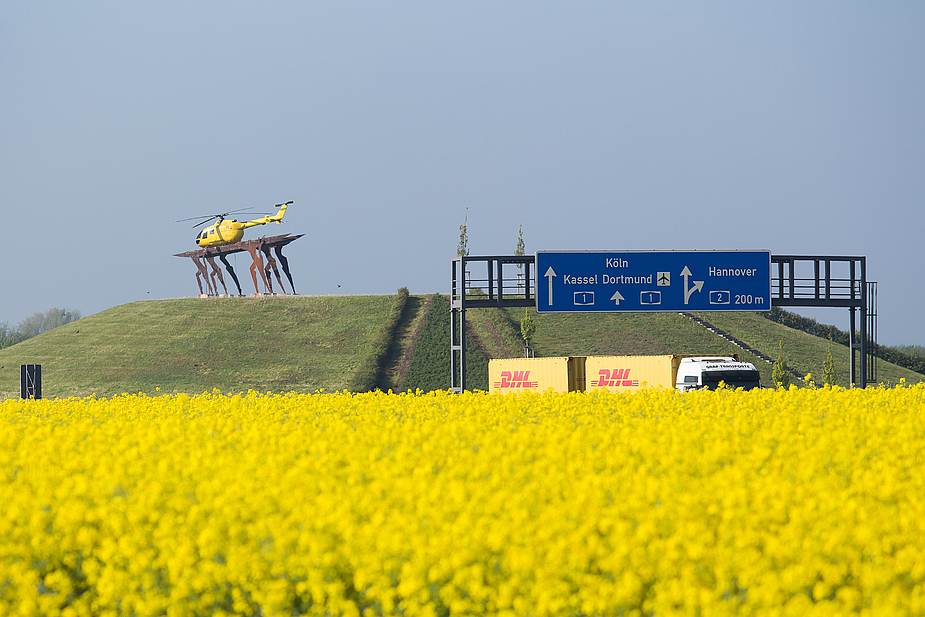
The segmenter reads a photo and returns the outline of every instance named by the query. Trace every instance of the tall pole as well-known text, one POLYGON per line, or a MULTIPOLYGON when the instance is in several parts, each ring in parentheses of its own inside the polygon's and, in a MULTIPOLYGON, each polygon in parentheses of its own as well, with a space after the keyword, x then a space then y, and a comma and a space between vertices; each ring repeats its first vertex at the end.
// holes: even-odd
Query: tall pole
POLYGON ((849 386, 854 387, 856 383, 856 357, 855 353, 856 349, 855 336, 855 320, 856 308, 852 306, 849 309, 850 320, 849 329, 849 386))
POLYGON ((451 348, 450 376, 451 390, 462 393, 465 389, 466 371, 465 348, 465 332, 466 260, 465 256, 460 256, 452 261, 450 338, 451 348))
POLYGON ((866 257, 861 257, 860 262, 860 290, 861 308, 859 328, 860 343, 859 347, 860 357, 860 384, 861 388, 866 388, 868 372, 867 369, 867 339, 868 335, 867 330, 868 306, 866 275, 866 257))

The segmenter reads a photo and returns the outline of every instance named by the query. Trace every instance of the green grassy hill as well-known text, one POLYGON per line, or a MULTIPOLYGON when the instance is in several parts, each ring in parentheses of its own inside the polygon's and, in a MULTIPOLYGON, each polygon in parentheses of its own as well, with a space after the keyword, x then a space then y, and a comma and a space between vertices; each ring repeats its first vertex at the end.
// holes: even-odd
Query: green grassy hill
POLYGON ((122 305, 76 321, 0 351, 0 397, 20 396, 19 364, 42 364, 43 394, 46 398, 145 392, 182 392, 194 394, 219 388, 222 392, 256 390, 311 392, 320 388, 332 390, 345 388, 385 320, 394 296, 344 296, 298 297, 279 296, 263 298, 193 299, 145 301, 122 305))
MULTIPOLYGON (((764 384, 771 385, 772 365, 706 329, 689 318, 676 313, 608 313, 589 315, 570 313, 534 314, 537 325, 535 348, 538 356, 597 355, 646 355, 682 353, 737 354, 741 361, 752 362, 760 372, 764 384)), ((746 312, 716 312, 693 314, 775 360, 783 352, 789 367, 803 376, 810 372, 820 382, 829 341, 775 323, 756 313, 746 312)), ((895 385, 904 377, 910 384, 925 380, 925 375, 882 361, 878 361, 878 381, 895 385)), ((832 343, 831 347, 839 385, 847 386, 849 377, 849 354, 846 346, 832 343)), ((523 309, 509 309, 508 314, 519 323, 523 309)))
MULTIPOLYGON (((397 295, 158 300, 126 304, 79 320, 0 351, 0 399, 20 396, 19 364, 42 364, 44 397, 48 398, 129 393, 199 393, 217 388, 223 392, 247 391, 306 392, 348 389, 358 369, 374 355, 397 295)), ((533 314, 537 327, 534 344, 537 356, 667 354, 673 353, 738 354, 741 359, 756 364, 766 385, 771 383, 771 365, 678 313, 533 314)), ((443 294, 409 297, 376 380, 378 388, 397 391, 446 389, 449 385, 449 299, 443 294)), ((782 344, 789 366, 802 375, 810 372, 820 377, 829 342, 770 321, 755 313, 703 313, 698 316, 757 350, 776 359, 782 344)), ((525 309, 469 309, 467 386, 471 389, 488 389, 487 358, 523 356, 519 325, 525 309)), ((925 380, 922 375, 879 360, 878 380, 893 385, 904 377, 910 384, 925 380)), ((846 346, 831 344, 840 385, 848 385, 848 354, 846 346)))

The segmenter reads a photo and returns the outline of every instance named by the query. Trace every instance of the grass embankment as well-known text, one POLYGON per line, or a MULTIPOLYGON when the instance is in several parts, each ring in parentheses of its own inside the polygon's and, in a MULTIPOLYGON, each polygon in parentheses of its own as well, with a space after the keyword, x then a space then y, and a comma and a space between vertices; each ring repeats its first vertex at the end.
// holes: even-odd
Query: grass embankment
MULTIPOLYGON (((409 296, 393 295, 160 300, 127 304, 82 319, 0 351, 0 398, 19 397, 19 364, 42 364, 44 398, 132 393, 182 393, 258 391, 297 392, 374 389, 402 391, 447 389, 450 385, 450 303, 446 295, 409 296)), ((533 346, 538 357, 677 354, 737 354, 741 360, 755 363, 765 384, 771 384, 772 366, 677 313, 595 314, 533 313, 537 328, 533 346)), ((829 342, 749 313, 703 313, 697 315, 764 354, 776 359, 780 341, 789 366, 804 375, 810 371, 819 381, 829 342)), ((523 357, 519 326, 525 309, 467 309, 467 388, 488 389, 487 358, 523 357)), ((889 384, 921 382, 924 376, 880 360, 877 364, 879 381, 889 384)), ((839 385, 848 386, 848 352, 846 346, 831 343, 839 385)))
MULTIPOLYGON (((847 388, 849 384, 849 354, 848 347, 770 321, 759 314, 747 312, 737 313, 697 313, 698 316, 772 358, 777 358, 782 350, 789 366, 802 374, 811 373, 815 381, 821 384, 824 360, 830 344, 837 376, 837 384, 847 388)), ((905 368, 877 359, 877 381, 889 385, 897 385, 903 378, 909 383, 916 383, 925 380, 925 376, 905 368)), ((860 381, 860 353, 856 357, 856 381, 860 381)), ((772 365, 761 362, 770 371, 772 365)))
MULTIPOLYGON (((553 313, 533 314, 537 327, 534 343, 536 356, 571 356, 690 354, 737 354, 740 360, 753 363, 759 371, 764 384, 771 385, 772 365, 731 343, 682 315, 667 313, 603 313, 592 315, 569 313, 553 313)), ((803 375, 810 372, 820 384, 829 341, 824 340, 770 321, 755 313, 729 313, 710 312, 695 314, 771 358, 778 358, 781 340, 788 365, 803 375)), ((921 374, 878 360, 878 381, 895 385, 904 377, 909 384, 925 380, 921 374)), ((848 386, 849 355, 847 347, 833 343, 832 350, 839 385, 848 386)), ((523 315, 523 309, 507 309, 508 316, 518 324, 523 315)))
POLYGON ((372 344, 387 318, 395 296, 343 296, 160 300, 130 303, 84 318, 0 351, 0 398, 19 397, 19 364, 42 364, 44 398, 130 393, 179 392, 195 394, 217 388, 224 392, 255 390, 310 392, 322 388, 330 390, 346 388, 358 366, 370 354, 372 344))
POLYGON ((383 366, 393 346, 398 326, 402 320, 406 309, 409 293, 407 287, 399 288, 395 297, 387 318, 380 330, 379 335, 375 338, 367 355, 354 374, 347 389, 353 392, 368 392, 376 390, 383 379, 383 366))
MULTIPOLYGON (((388 377, 381 385, 381 389, 397 391, 417 390, 430 391, 450 388, 450 304, 448 296, 435 293, 418 307, 422 314, 409 317, 418 325, 414 329, 408 328, 403 333, 403 340, 396 346, 402 349, 402 353, 392 358, 393 369, 384 371, 388 377)), ((473 334, 470 321, 466 334, 467 389, 488 390, 488 357, 480 350, 478 341, 473 334)))
MULTIPOLYGON (((761 374, 763 383, 771 383, 771 367, 754 356, 712 333, 689 319, 674 313, 604 313, 589 315, 570 313, 533 314, 537 330, 533 341, 537 357, 564 356, 599 356, 689 354, 737 354, 740 360, 754 363, 761 374)), ((519 322, 523 315, 523 309, 508 309, 508 315, 519 322)))

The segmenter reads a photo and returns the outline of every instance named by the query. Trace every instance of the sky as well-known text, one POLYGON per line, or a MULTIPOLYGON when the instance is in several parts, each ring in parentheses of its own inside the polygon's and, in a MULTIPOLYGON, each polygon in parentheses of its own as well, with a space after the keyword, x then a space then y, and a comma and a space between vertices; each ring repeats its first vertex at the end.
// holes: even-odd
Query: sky
MULTIPOLYGON (((527 253, 551 250, 768 250, 773 254, 867 256, 868 279, 878 283, 878 341, 888 345, 925 344, 925 286, 920 268, 925 259, 925 3, 557 2, 168 2, 4 2, 0 7, 0 191, 5 265, 0 271, 0 322, 13 327, 30 315, 58 306, 88 315, 133 301, 198 295, 193 261, 173 255, 195 248, 192 224, 171 221, 294 200, 281 224, 249 229, 247 235, 305 234, 285 249, 298 294, 330 294, 449 293, 452 261, 465 222, 470 255, 513 255, 521 228, 527 253)), ((818 309, 804 314, 847 330, 847 309, 818 309)), ((234 261, 247 294, 249 258, 234 261)))

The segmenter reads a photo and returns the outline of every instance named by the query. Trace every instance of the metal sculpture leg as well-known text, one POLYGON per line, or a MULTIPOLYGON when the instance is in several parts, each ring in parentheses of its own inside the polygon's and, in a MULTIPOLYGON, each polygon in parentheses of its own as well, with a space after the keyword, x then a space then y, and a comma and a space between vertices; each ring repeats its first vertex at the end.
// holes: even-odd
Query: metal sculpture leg
POLYGON ((215 263, 214 256, 206 255, 206 260, 209 264, 211 268, 211 282, 217 293, 217 286, 215 282, 216 275, 224 290, 226 296, 229 294, 223 278, 220 268, 215 263))
POLYGON ((208 271, 205 266, 200 260, 198 255, 192 255, 191 257, 197 267, 196 279, 200 290, 200 294, 207 293, 210 295, 214 294, 209 280, 208 271), (203 292, 202 282, 200 280, 200 276, 206 283, 207 291, 203 292))
POLYGON ((288 261, 286 257, 281 253, 282 246, 276 245, 274 250, 282 266, 284 272, 289 280, 293 295, 297 294, 296 293, 292 277, 288 265, 288 261))
POLYGON ((261 293, 257 278, 256 272, 259 271, 264 283, 266 289, 271 289, 265 273, 263 269, 263 265, 258 243, 248 242, 245 247, 251 255, 253 262, 249 268, 255 287, 256 293, 261 293))
POLYGON ((232 267, 228 261, 225 254, 220 254, 219 257, 222 262, 234 281, 235 284, 238 290, 238 295, 241 296, 243 295, 240 285, 239 281, 232 267))
POLYGON ((271 247, 264 244, 261 249, 265 256, 267 262, 264 268, 269 281, 270 271, 272 270, 278 282, 283 293, 287 293, 281 279, 276 261, 271 254, 271 247))

